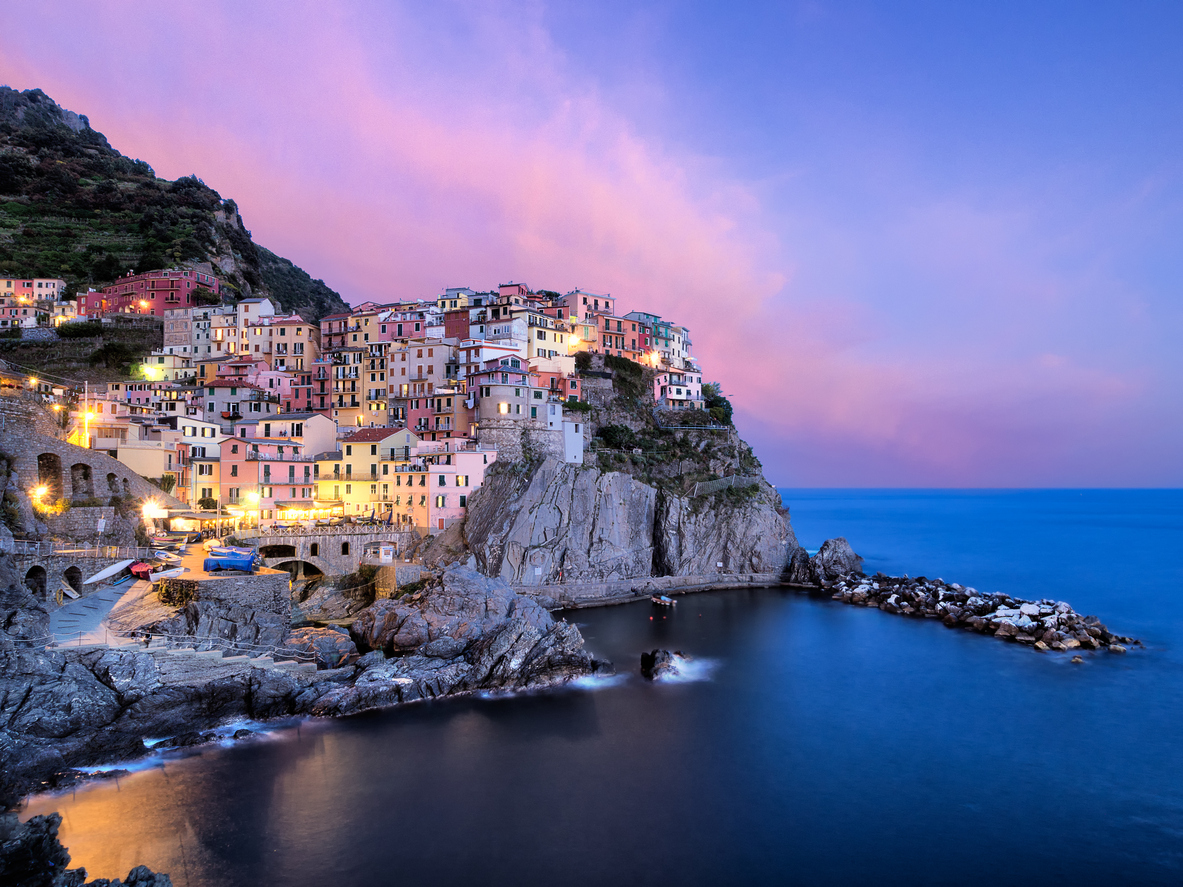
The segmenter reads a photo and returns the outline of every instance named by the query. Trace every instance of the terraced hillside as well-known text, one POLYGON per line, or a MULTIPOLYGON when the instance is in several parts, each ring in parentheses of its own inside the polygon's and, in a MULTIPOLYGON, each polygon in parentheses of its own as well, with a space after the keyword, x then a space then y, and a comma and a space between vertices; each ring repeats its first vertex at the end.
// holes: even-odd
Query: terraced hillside
POLYGON ((233 200, 225 199, 194 175, 171 182, 157 178, 149 163, 123 156, 82 116, 63 109, 38 89, 19 92, 0 85, 0 274, 24 277, 61 277, 68 282, 67 292, 107 283, 126 272, 209 262, 226 281, 231 296, 267 295, 287 311, 297 310, 309 321, 347 308, 338 294, 297 266, 254 243, 233 200))

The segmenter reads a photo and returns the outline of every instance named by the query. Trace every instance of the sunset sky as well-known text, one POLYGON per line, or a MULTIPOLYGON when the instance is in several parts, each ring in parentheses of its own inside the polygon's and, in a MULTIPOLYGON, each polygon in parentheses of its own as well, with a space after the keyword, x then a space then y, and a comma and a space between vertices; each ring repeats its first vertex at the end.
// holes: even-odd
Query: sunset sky
POLYGON ((787 486, 1181 486, 1183 478, 1183 3, 1075 2, 489 3, 467 2, 165 3, 90 1, 0 4, 0 83, 19 89, 38 87, 167 179, 193 173, 238 205, 256 241, 291 259, 354 303, 435 296, 446 285, 487 289, 511 280, 546 289, 602 292, 689 326, 706 378, 720 380, 772 483, 787 486))

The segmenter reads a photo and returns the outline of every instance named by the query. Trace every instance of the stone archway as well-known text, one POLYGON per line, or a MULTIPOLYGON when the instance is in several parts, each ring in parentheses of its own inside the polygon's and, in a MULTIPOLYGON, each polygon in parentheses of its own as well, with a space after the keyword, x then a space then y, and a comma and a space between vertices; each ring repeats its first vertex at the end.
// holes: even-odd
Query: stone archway
POLYGON ((44 597, 46 591, 47 579, 46 569, 39 565, 33 565, 27 572, 25 576, 24 582, 27 588, 36 595, 44 597))
POLYGON ((116 496, 120 495, 120 489, 117 476, 113 472, 109 472, 106 476, 107 486, 108 492, 112 495, 116 496))
POLYGON ((71 465, 72 500, 76 501, 94 497, 93 473, 90 465, 81 462, 71 465))
POLYGON ((260 546, 259 553, 260 557, 265 559, 276 558, 295 558, 297 554, 295 546, 284 544, 271 544, 260 546))
POLYGON ((83 587, 83 579, 81 571, 77 566, 69 566, 63 573, 63 577, 68 584, 77 592, 81 592, 83 587))
POLYGON ((41 453, 37 458, 39 485, 47 487, 47 492, 44 498, 45 501, 55 501, 63 497, 63 475, 61 459, 56 453, 41 453))
POLYGON ((308 560, 296 559, 280 561, 270 566, 274 569, 286 570, 294 581, 301 579, 310 579, 325 575, 324 570, 308 560))

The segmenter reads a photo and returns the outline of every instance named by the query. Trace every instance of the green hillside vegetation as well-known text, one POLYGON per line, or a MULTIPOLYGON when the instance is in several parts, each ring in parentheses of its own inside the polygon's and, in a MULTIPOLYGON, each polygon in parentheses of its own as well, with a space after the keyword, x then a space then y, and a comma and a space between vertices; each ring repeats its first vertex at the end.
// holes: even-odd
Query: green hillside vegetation
POLYGON ((283 310, 297 311, 313 322, 326 314, 348 310, 340 295, 290 262, 254 244, 233 200, 225 199, 193 175, 172 182, 157 178, 149 163, 124 157, 82 117, 61 109, 40 90, 18 91, 0 86, 0 273, 24 277, 59 277, 67 280, 67 293, 109 283, 123 273, 206 263, 227 283, 227 296, 265 295, 274 297, 283 310))

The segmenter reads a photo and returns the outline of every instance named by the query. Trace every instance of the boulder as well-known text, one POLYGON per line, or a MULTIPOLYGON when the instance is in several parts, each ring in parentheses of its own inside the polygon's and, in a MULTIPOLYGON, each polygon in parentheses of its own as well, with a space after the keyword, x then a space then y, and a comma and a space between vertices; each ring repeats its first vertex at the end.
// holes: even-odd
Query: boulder
POLYGON ((641 673, 647 680, 657 680, 662 678, 675 676, 680 673, 678 666, 679 661, 685 661, 686 657, 680 652, 671 652, 667 650, 655 649, 649 652, 641 654, 641 673))
POLYGON ((358 651, 350 636, 331 628, 315 627, 306 627, 292 630, 283 644, 284 648, 313 654, 319 667, 331 669, 353 664, 358 658, 358 651))
POLYGON ((815 577, 811 567, 809 554, 804 547, 795 548, 790 557, 785 579, 788 583, 796 585, 816 585, 815 577))
POLYGON ((809 561, 817 585, 833 581, 843 575, 853 573, 861 573, 863 559, 854 553, 846 538, 838 537, 824 542, 818 552, 809 561))

